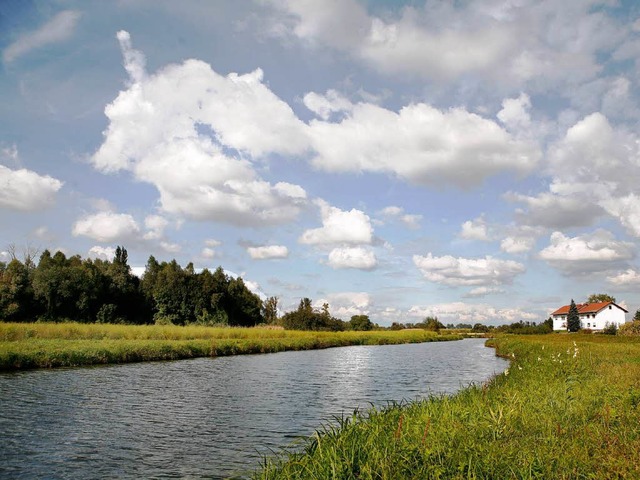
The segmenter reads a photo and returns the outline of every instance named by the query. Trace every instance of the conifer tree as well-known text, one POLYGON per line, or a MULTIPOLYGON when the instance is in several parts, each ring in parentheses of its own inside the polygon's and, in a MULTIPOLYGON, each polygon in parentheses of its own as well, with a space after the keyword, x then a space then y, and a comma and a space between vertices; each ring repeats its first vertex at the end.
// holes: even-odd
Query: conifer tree
POLYGON ((577 306, 572 298, 567 318, 567 328, 569 332, 576 332, 581 329, 581 324, 579 316, 577 306))

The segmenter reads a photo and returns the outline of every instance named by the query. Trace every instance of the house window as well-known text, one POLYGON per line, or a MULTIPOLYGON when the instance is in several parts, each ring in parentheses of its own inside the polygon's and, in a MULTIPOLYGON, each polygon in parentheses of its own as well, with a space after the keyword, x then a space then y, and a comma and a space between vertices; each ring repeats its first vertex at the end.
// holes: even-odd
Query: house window
POLYGON ((609 309, 612 309, 612 306, 610 304, 609 309))
POLYGON ((590 327, 592 325, 589 323, 587 323, 587 327, 590 327))

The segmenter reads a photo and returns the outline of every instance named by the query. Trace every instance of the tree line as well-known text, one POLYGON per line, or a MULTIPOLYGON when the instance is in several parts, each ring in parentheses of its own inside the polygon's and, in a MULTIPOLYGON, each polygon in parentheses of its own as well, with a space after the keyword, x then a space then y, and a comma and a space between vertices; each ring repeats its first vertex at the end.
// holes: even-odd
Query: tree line
POLYGON ((12 258, 8 263, 0 261, 0 321, 10 322, 53 321, 74 321, 86 323, 168 324, 182 325, 193 324, 210 325, 253 326, 264 323, 278 325, 288 329, 340 331, 345 330, 370 330, 380 327, 370 321, 368 315, 355 315, 347 322, 330 315, 328 303, 320 309, 313 308, 310 298, 302 298, 298 309, 279 316, 278 297, 270 297, 264 300, 249 290, 242 279, 228 276, 220 266, 213 272, 207 269, 197 272, 191 262, 184 268, 174 260, 158 262, 154 256, 149 257, 142 278, 132 275, 126 248, 118 246, 111 261, 99 259, 82 259, 78 254, 70 257, 59 251, 52 255, 49 250, 43 251, 36 266, 33 252, 26 253, 22 262, 18 259, 14 249, 9 249, 12 258))
POLYGON ((232 278, 220 267, 213 272, 206 269, 197 274, 192 263, 183 268, 174 260, 160 263, 151 255, 148 260, 142 279, 132 274, 126 249, 118 246, 112 261, 97 259, 83 259, 78 255, 69 257, 59 251, 52 255, 48 249, 44 251, 36 264, 30 256, 21 262, 16 256, 8 263, 0 262, 0 321, 69 320, 88 323, 173 324, 225 324, 239 326, 250 326, 264 322, 263 301, 248 289, 241 278, 232 278))

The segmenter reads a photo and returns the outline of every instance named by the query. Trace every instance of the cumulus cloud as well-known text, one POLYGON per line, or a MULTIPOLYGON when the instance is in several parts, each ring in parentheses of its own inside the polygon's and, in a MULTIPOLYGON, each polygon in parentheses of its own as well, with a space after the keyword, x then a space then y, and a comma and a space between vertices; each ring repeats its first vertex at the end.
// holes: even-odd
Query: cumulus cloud
POLYGON ((495 287, 476 287, 469 291, 464 297, 483 297, 488 295, 493 294, 505 293, 505 290, 495 287))
POLYGON ((57 14, 35 31, 25 33, 3 50, 3 59, 5 63, 12 62, 17 58, 28 53, 33 50, 43 47, 52 43, 56 43, 66 40, 72 35, 81 16, 80 12, 72 10, 65 10, 57 14))
POLYGON ((531 126, 531 120, 529 110, 531 107, 531 102, 529 96, 523 92, 518 98, 514 99, 512 98, 503 100, 502 105, 502 109, 498 112, 497 117, 509 130, 518 132, 531 126))
POLYGON ((539 257, 555 268, 567 274, 580 274, 607 271, 625 264, 635 256, 633 244, 615 239, 612 233, 602 229, 598 229, 591 234, 580 235, 575 237, 568 237, 557 231, 551 234, 549 245, 539 253, 539 257))
MULTIPOLYGON (((386 11, 378 15, 370 14, 364 6, 355 0, 316 3, 290 0, 269 0, 275 11, 269 29, 279 35, 291 35, 312 46, 321 45, 344 52, 382 72, 395 75, 400 73, 444 81, 476 74, 497 83, 516 86, 530 83, 540 88, 569 82, 573 84, 593 78, 600 70, 597 56, 604 51, 611 53, 633 39, 632 33, 613 16, 608 16, 600 9, 594 9, 591 2, 565 2, 561 5, 541 1, 524 8, 517 2, 486 2, 478 3, 426 2, 423 7, 405 6, 398 15, 386 11)), ((634 53, 626 53, 626 57, 635 58, 634 53)))
POLYGON ((264 84, 261 70, 242 75, 232 73, 226 76, 219 75, 206 63, 196 60, 188 60, 178 65, 169 65, 152 75, 145 74, 143 54, 132 49, 129 34, 121 30, 118 35, 126 69, 130 76, 131 85, 104 109, 109 121, 102 144, 90 160, 97 169, 106 173, 129 170, 140 180, 150 183, 158 189, 162 209, 166 212, 200 220, 212 220, 241 225, 269 225, 293 220, 306 202, 306 192, 299 186, 283 182, 272 184, 261 179, 249 160, 272 153, 290 155, 303 153, 307 148, 306 125, 296 117, 290 107, 271 92, 264 84), (230 156, 233 149, 245 155, 230 156))
POLYGON ((113 247, 94 246, 90 248, 88 253, 88 257, 111 261, 115 256, 115 248, 113 247))
POLYGON ((15 210, 27 212, 43 209, 48 207, 53 203, 56 194, 63 184, 61 181, 47 175, 43 176, 36 173, 30 170, 24 169, 13 170, 0 164, 0 207, 15 210))
POLYGON ((121 240, 125 240, 134 238, 140 233, 140 229, 137 223, 131 215, 127 214, 121 214, 110 212, 101 212, 99 213, 87 215, 75 222, 72 229, 73 236, 84 236, 100 242, 109 243, 121 240))
POLYGON ((384 218, 390 220, 397 220, 410 229, 415 230, 420 228, 420 223, 423 217, 422 215, 416 214, 408 214, 404 213, 404 209, 400 207, 396 206, 388 206, 383 209, 378 213, 384 218))
POLYGON ((377 265, 377 259, 374 252, 370 248, 362 247, 336 247, 329 253, 328 260, 328 265, 335 269, 343 269, 347 268, 365 270, 373 270, 377 265))
POLYGON ((144 235, 144 239, 149 240, 156 240, 161 239, 164 235, 164 229, 168 226, 169 222, 164 217, 157 215, 150 215, 145 218, 144 223, 145 227, 148 231, 144 235))
POLYGON ((500 246, 501 250, 507 253, 514 254, 526 253, 532 249, 536 241, 535 237, 529 236, 506 236, 501 242, 500 246))
POLYGON ((262 260, 269 259, 280 259, 287 258, 289 254, 288 248, 286 246, 276 245, 266 245, 264 246, 252 247, 248 247, 247 251, 252 259, 262 260))
POLYGON ((166 241, 160 241, 160 246, 165 252, 170 253, 178 253, 182 250, 182 246, 179 244, 166 241))
POLYGON ((516 218, 520 224, 557 229, 564 229, 574 227, 590 226, 605 213, 602 207, 596 204, 593 197, 586 192, 580 192, 565 196, 550 192, 543 192, 535 196, 530 196, 509 192, 504 196, 507 201, 523 203, 527 208, 516 210, 516 218))
POLYGON ((630 268, 624 271, 614 275, 608 276, 606 279, 609 283, 617 287, 624 287, 637 288, 640 284, 640 272, 634 269, 630 268))
POLYGON ((522 174, 530 171, 536 164, 541 156, 538 146, 528 141, 516 139, 495 122, 460 108, 443 111, 423 103, 411 104, 402 108, 397 112, 372 104, 358 102, 342 120, 334 122, 311 120, 309 134, 315 155, 312 160, 314 166, 320 169, 333 172, 378 172, 391 174, 411 183, 421 185, 438 185, 447 184, 462 187, 469 187, 481 184, 487 177, 506 171, 522 174))
POLYGON ((299 240, 302 244, 319 245, 344 244, 356 245, 359 244, 371 244, 373 236, 373 229, 371 225, 370 218, 362 211, 355 209, 349 211, 345 211, 333 206, 322 200, 319 200, 315 203, 319 206, 322 220, 322 227, 304 231, 299 240))
POLYGON ((435 257, 430 253, 426 256, 414 255, 412 260, 427 280, 445 285, 458 286, 487 286, 511 283, 515 276, 525 272, 525 266, 515 261, 495 259, 489 256, 477 259, 461 258, 450 256, 435 257))
POLYGON ((471 240, 490 241, 488 230, 486 222, 482 216, 473 220, 466 221, 462 224, 461 229, 459 236, 464 239, 471 240))
POLYGON ((369 315, 372 301, 370 295, 365 292, 340 292, 338 293, 332 293, 314 302, 314 308, 321 308, 325 303, 329 304, 331 314, 336 317, 348 321, 354 315, 369 315))
POLYGON ((348 112, 353 108, 353 104, 345 97, 335 90, 328 90, 324 95, 313 92, 309 92, 304 96, 303 101, 304 105, 311 111, 324 120, 328 120, 332 114, 342 112, 348 112))
POLYGON ((444 323, 457 323, 462 322, 469 323, 498 324, 511 323, 522 320, 529 321, 534 321, 539 319, 539 315, 519 308, 500 309, 486 304, 469 304, 461 302, 437 304, 429 306, 413 306, 408 310, 408 315, 412 317, 423 318, 427 316, 434 316, 444 323))

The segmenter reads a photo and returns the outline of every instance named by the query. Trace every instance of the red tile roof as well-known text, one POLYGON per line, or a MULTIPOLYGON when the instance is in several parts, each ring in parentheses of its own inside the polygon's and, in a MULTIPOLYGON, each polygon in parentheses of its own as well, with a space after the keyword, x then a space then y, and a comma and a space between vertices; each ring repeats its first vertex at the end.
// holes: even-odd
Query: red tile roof
MULTIPOLYGON (((626 313, 628 313, 628 311, 613 302, 599 302, 595 303, 576 304, 577 309, 579 314, 594 314, 598 312, 606 307, 610 305, 614 305, 622 310, 626 313)), ((570 309, 570 305, 565 305, 552 313, 551 315, 567 315, 570 309)))

